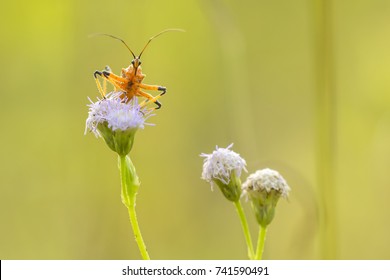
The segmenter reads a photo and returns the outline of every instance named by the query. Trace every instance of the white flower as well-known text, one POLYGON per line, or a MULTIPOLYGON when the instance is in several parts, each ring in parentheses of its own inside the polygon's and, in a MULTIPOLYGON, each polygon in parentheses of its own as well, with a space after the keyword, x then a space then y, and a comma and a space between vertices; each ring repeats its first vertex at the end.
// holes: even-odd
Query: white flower
POLYGON ((135 133, 140 128, 144 128, 145 122, 146 119, 151 116, 151 110, 141 108, 136 98, 134 98, 127 103, 121 98, 122 92, 115 92, 107 95, 104 99, 93 102, 89 105, 89 114, 86 123, 85 134, 88 130, 93 132, 96 137, 102 137, 111 150, 113 150, 121 156, 127 155, 131 150, 133 146, 135 133))
POLYGON ((216 150, 211 154, 206 154, 202 153, 201 156, 205 158, 204 160, 202 176, 201 178, 212 184, 214 179, 217 179, 227 185, 230 182, 232 173, 234 171, 236 176, 239 178, 243 169, 247 172, 246 167, 245 169, 246 164, 245 160, 238 154, 233 151, 229 150, 234 144, 230 144, 227 148, 220 148, 216 145, 216 150))
POLYGON ((256 171, 255 173, 251 174, 243 184, 242 187, 245 195, 248 195, 248 192, 261 192, 265 190, 268 193, 274 190, 278 192, 282 197, 287 198, 290 191, 290 188, 285 180, 277 171, 267 168, 265 169, 256 171))
POLYGON ((275 214, 275 209, 280 197, 287 198, 290 188, 282 176, 277 171, 266 168, 268 169, 259 170, 249 176, 246 181, 242 186, 243 194, 250 199, 255 216, 259 225, 265 228, 272 222, 275 214))
POLYGON ((146 109, 142 109, 138 104, 137 98, 133 98, 130 102, 126 103, 123 99, 120 98, 121 92, 115 92, 107 94, 106 98, 93 102, 89 105, 89 114, 86 123, 85 134, 87 130, 92 131, 96 137, 102 136, 98 129, 98 125, 101 124, 106 123, 108 127, 113 131, 119 130, 124 131, 132 129, 144 128, 145 121, 150 115, 150 111, 146 109))

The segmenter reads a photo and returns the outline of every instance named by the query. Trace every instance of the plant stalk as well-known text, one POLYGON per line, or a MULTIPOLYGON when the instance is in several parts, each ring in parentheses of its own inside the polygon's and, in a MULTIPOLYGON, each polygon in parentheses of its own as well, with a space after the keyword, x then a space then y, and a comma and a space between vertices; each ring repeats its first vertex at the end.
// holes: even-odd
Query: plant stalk
POLYGON ((144 260, 150 260, 150 258, 145 245, 139 226, 137 218, 135 209, 136 203, 136 196, 140 183, 133 164, 128 156, 119 156, 119 166, 121 178, 121 189, 122 201, 128 209, 129 217, 132 228, 136 242, 140 251, 141 255, 144 260))
POLYGON ((265 241, 266 237, 267 227, 259 226, 259 232, 257 244, 256 254, 254 259, 257 260, 262 260, 262 257, 264 249, 265 241))
POLYGON ((248 255, 249 259, 253 259, 255 255, 253 250, 253 246, 251 237, 245 214, 242 207, 240 200, 239 200, 235 202, 234 203, 235 206, 241 222, 242 227, 246 242, 248 250, 248 255))

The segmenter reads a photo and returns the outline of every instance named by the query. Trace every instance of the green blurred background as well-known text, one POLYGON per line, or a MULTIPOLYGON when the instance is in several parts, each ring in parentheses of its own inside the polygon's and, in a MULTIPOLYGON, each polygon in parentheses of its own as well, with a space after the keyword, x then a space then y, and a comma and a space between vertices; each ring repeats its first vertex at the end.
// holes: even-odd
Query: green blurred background
MULTIPOLYGON (((120 185, 116 155, 91 134, 84 135, 88 98, 96 99, 98 93, 92 74, 108 64, 116 74, 131 62, 131 55, 118 41, 103 37, 87 38, 92 33, 109 33, 123 38, 137 54, 149 37, 166 28, 183 28, 187 33, 167 33, 152 42, 142 57, 146 83, 165 85, 169 91, 161 100, 164 106, 150 121, 157 125, 138 132, 131 156, 142 182, 138 197, 137 210, 140 225, 152 259, 246 259, 245 242, 234 207, 200 178, 203 163, 198 154, 212 152, 216 145, 224 147, 234 142, 233 149, 246 159, 249 172, 268 167, 281 171, 292 189, 290 200, 279 202, 275 219, 269 228, 264 259, 321 259, 321 200, 316 169, 320 147, 316 147, 319 115, 317 80, 320 74, 317 57, 321 59, 321 48, 316 44, 319 33, 316 2, 308 0, 248 1, 220 0, 150 1, 32 1, 3 1, 0 13, 1 108, 0 183, 0 259, 139 259, 140 255, 132 236, 126 209, 120 201, 120 185)), ((347 0, 326 2, 330 44, 332 88, 333 140, 334 193, 337 259, 390 259, 389 187, 390 145, 390 0, 347 0)), ((254 239, 257 235, 255 221, 248 204, 244 202, 254 239)))

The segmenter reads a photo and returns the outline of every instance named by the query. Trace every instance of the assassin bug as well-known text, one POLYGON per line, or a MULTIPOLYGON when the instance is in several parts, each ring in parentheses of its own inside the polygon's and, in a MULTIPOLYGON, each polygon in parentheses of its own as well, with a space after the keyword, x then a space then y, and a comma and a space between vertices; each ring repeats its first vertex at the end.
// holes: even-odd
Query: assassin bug
POLYGON ((125 102, 129 102, 135 96, 147 98, 139 105, 142 107, 146 105, 149 101, 153 102, 158 106, 153 109, 160 109, 162 104, 157 100, 166 93, 166 87, 155 85, 150 85, 142 83, 142 82, 146 75, 142 73, 141 62, 141 56, 151 41, 155 38, 166 32, 173 31, 184 31, 179 29, 167 29, 157 34, 150 38, 138 56, 137 57, 124 40, 109 34, 96 34, 107 36, 121 41, 127 48, 133 56, 131 63, 127 68, 122 68, 121 76, 115 75, 111 70, 109 66, 106 66, 104 71, 95 71, 94 76, 98 89, 103 98, 105 98, 106 92, 106 81, 110 82, 115 88, 120 90, 124 93, 121 97, 125 102), (157 96, 153 96, 143 90, 148 90, 161 91, 157 96), (98 75, 103 79, 103 88, 99 80, 98 75))

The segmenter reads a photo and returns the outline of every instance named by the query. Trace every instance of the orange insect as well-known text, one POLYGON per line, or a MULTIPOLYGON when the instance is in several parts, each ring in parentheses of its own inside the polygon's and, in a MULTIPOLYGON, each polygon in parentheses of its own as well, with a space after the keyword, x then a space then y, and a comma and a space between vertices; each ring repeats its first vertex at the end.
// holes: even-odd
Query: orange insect
POLYGON ((97 34, 100 35, 104 35, 118 40, 122 42, 132 54, 133 58, 130 65, 126 68, 122 68, 121 76, 115 75, 111 70, 109 66, 106 66, 104 71, 95 71, 94 76, 98 89, 103 98, 105 98, 106 92, 106 82, 108 81, 114 86, 115 90, 120 90, 124 92, 121 98, 128 102, 135 96, 147 98, 139 105, 142 107, 146 105, 149 101, 153 102, 158 106, 153 109, 160 109, 162 104, 157 100, 166 93, 166 87, 155 85, 150 85, 142 83, 143 79, 145 78, 145 74, 142 73, 141 62, 140 58, 146 48, 153 39, 166 32, 173 31, 184 31, 179 29, 167 29, 150 38, 138 56, 136 56, 126 43, 124 40, 109 34, 97 34), (157 96, 153 96, 143 90, 148 90, 161 91, 157 96), (103 78, 103 88, 98 78, 98 75, 103 78))

